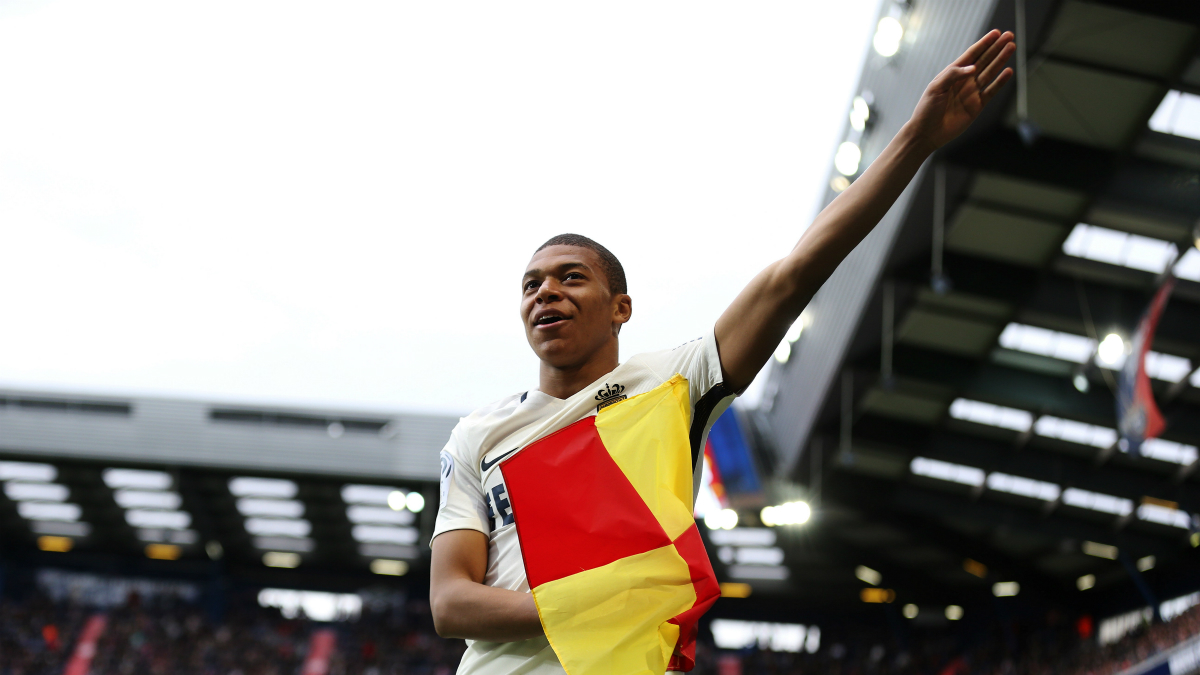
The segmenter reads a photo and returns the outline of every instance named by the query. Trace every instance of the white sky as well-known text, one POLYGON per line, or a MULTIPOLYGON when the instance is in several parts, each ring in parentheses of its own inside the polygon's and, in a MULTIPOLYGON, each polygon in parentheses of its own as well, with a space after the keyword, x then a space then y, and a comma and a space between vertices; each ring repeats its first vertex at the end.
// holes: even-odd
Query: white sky
POLYGON ((535 384, 537 369, 517 316, 520 275, 534 247, 554 234, 572 230, 602 241, 625 263, 634 302, 634 320, 622 332, 622 355, 674 346, 702 334, 754 273, 789 249, 815 212, 872 31, 878 0, 722 2, 191 2, 11 0, 0 5, 0 323, 0 385, 86 392, 132 393, 460 413, 535 384))

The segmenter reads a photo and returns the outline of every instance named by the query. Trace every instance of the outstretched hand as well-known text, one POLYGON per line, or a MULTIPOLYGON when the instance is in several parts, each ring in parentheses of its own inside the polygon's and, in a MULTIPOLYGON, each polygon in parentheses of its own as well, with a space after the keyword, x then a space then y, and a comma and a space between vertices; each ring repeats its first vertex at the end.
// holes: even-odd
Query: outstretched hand
POLYGON ((927 87, 917 105, 910 122, 918 136, 935 150, 962 133, 979 115, 984 107, 1013 75, 1012 69, 1003 67, 1015 51, 1014 37, 1012 33, 993 30, 973 45, 953 63, 945 68, 927 87))

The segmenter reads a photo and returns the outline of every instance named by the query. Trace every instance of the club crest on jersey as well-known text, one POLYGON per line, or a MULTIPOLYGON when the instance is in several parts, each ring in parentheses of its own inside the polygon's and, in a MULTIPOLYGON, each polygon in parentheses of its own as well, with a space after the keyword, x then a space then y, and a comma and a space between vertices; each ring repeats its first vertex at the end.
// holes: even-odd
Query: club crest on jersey
POLYGON ((599 403, 597 406, 597 412, 606 407, 626 399, 628 397, 622 393, 627 389, 622 385, 618 384, 610 385, 606 383, 605 388, 598 390, 598 394, 594 397, 599 403))

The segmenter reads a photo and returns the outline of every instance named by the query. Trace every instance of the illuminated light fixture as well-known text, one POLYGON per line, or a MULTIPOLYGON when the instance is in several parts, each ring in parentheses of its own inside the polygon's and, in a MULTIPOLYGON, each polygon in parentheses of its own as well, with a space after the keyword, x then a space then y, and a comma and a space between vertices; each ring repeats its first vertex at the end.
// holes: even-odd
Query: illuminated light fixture
POLYGON ((30 530, 35 534, 52 535, 74 537, 84 537, 91 533, 91 528, 89 524, 82 522, 44 521, 30 521, 30 530))
POLYGON ((862 602, 875 604, 890 603, 894 601, 896 596, 895 591, 891 589, 875 588, 863 588, 860 592, 860 598, 862 602))
POLYGON ((164 472, 158 471, 117 468, 108 468, 103 471, 102 478, 107 486, 114 489, 125 488, 148 490, 163 490, 170 487, 172 481, 170 475, 164 472))
POLYGON ((795 343, 807 328, 812 325, 812 317, 808 310, 801 311, 801 313, 789 328, 784 337, 785 340, 790 343, 795 343))
POLYGON ((719 584, 721 597, 738 598, 744 598, 750 596, 752 589, 751 585, 746 583, 732 582, 725 582, 719 584))
POLYGON ((849 141, 845 141, 839 145, 835 154, 834 163, 836 170, 845 176, 852 176, 858 173, 859 167, 861 160, 861 150, 856 143, 849 141))
POLYGON ((738 517, 736 511, 729 509, 722 509, 720 510, 711 512, 704 517, 705 526, 712 530, 724 529, 722 530, 731 530, 737 525, 738 517))
POLYGON ((912 474, 977 487, 983 485, 985 477, 984 471, 978 468, 941 461, 923 457, 915 457, 910 464, 912 474))
POLYGON ((372 573, 380 575, 395 576, 403 576, 409 571, 409 563, 402 560, 380 559, 374 559, 370 564, 370 569, 372 573))
POLYGON ((39 502, 19 502, 17 506, 19 515, 27 520, 46 521, 65 521, 69 522, 78 521, 82 513, 81 509, 77 504, 69 503, 39 502))
POLYGON ((389 505, 389 497, 394 492, 399 492, 397 488, 385 486, 356 484, 347 484, 342 487, 341 494, 343 501, 349 504, 389 505))
POLYGON ((355 525, 351 531, 352 537, 357 541, 365 543, 388 543, 410 545, 415 544, 419 537, 418 529, 411 527, 393 527, 378 525, 355 525))
POLYGON ((873 586, 878 586, 882 580, 882 575, 877 571, 871 568, 862 565, 858 565, 855 570, 855 576, 860 580, 873 586))
POLYGON ((1115 429, 1049 416, 1042 416, 1035 422, 1035 433, 1040 436, 1091 446, 1103 449, 1110 447, 1117 442, 1118 435, 1115 429))
POLYGON ((888 16, 879 20, 872 42, 873 47, 878 54, 885 57, 894 56, 899 50, 904 33, 903 25, 896 18, 888 16))
POLYGON ((864 96, 860 95, 853 98, 849 118, 851 126, 855 131, 861 132, 865 129, 871 113, 870 105, 864 96))
POLYGON ((795 624, 752 622, 730 619, 714 619, 711 623, 711 629, 715 646, 720 649, 741 650, 754 647, 775 652, 790 652, 797 653, 803 650, 811 654, 819 650, 820 638, 820 629, 816 626, 807 626, 795 624))
POLYGON ((751 565, 780 566, 784 560, 784 551, 776 547, 740 547, 733 549, 736 564, 751 565))
POLYGON ((994 584, 992 589, 994 597, 1012 597, 1018 595, 1020 588, 1019 582, 1011 581, 1009 582, 998 582, 994 584))
POLYGON ((781 566, 743 565, 731 565, 727 569, 730 576, 734 578, 745 579, 772 580, 781 581, 786 580, 789 576, 789 571, 787 567, 781 566))
POLYGON ((1075 488, 1067 488, 1062 495, 1062 503, 1066 505, 1121 516, 1126 516, 1133 512, 1133 504, 1132 500, 1075 488))
POLYGON ((182 502, 180 495, 174 492, 125 489, 119 489, 114 492, 114 501, 123 508, 128 509, 139 509, 137 508, 172 510, 178 509, 182 502))
POLYGON ((74 547, 74 542, 70 537, 46 535, 38 537, 37 542, 38 548, 43 551, 52 552, 68 552, 74 547))
POLYGON ((1139 559, 1136 562, 1136 566, 1139 572, 1146 572, 1154 568, 1156 564, 1156 558, 1152 554, 1139 559))
POLYGON ((159 543, 147 544, 144 551, 148 558, 160 560, 176 560, 182 555, 182 550, 178 545, 159 543))
POLYGON ((763 524, 769 527, 804 524, 810 520, 812 513, 811 508, 805 501, 794 501, 775 506, 764 507, 760 513, 760 518, 763 524))
POLYGON ((950 605, 945 608, 945 615, 948 620, 955 621, 959 620, 963 617, 964 611, 962 607, 957 605, 950 605))
POLYGON ((1084 541, 1081 548, 1084 554, 1116 561, 1119 552, 1116 546, 1109 545, 1088 541, 1084 541))
POLYGON ((419 557, 419 551, 417 547, 405 545, 381 544, 369 544, 360 544, 358 548, 360 555, 369 558, 414 559, 419 557))
POLYGON ((1082 336, 1016 323, 1009 323, 1002 332, 999 338, 999 344, 1004 348, 1082 364, 1090 359, 1095 349, 1095 342, 1082 336))
POLYGON ((311 531, 311 523, 303 519, 291 519, 259 518, 247 518, 244 523, 246 531, 253 535, 268 536, 307 537, 311 531))
POLYGON ((386 507, 382 507, 355 505, 347 508, 347 518, 353 523, 369 523, 403 525, 412 525, 416 518, 411 511, 396 511, 386 507))
POLYGON ((191 517, 189 513, 178 511, 169 511, 134 509, 130 509, 125 512, 125 519, 131 526, 141 528, 160 528, 181 530, 191 526, 191 517))
POLYGON ((1096 578, 1094 574, 1088 574, 1080 577, 1076 580, 1076 585, 1079 591, 1084 591, 1089 590, 1095 586, 1096 578))
POLYGON ((1147 374, 1151 378, 1174 383, 1181 381, 1192 371, 1192 362, 1186 358, 1152 351, 1148 351, 1145 356, 1144 367, 1147 374))
POLYGON ((1179 253, 1177 247, 1170 242, 1091 225, 1078 223, 1063 244, 1063 252, 1068 255, 1157 274, 1163 273, 1179 253))
POLYGON ((297 568, 302 560, 299 554, 290 552, 270 551, 263 554, 263 565, 276 568, 297 568))
POLYGON ((734 529, 713 531, 708 535, 714 545, 723 546, 774 546, 777 539, 774 531, 763 528, 751 528, 746 527, 734 529))
POLYGON ((1184 465, 1189 465, 1196 461, 1199 453, 1196 446, 1183 444, 1158 438, 1144 440, 1139 450, 1142 456, 1162 461, 1184 465))
POLYGON ((1200 547, 1200 532, 1192 532, 1189 537, 1189 542, 1193 548, 1200 547))
POLYGON ((1087 393, 1090 388, 1090 383, 1087 377, 1082 373, 1076 373, 1072 379, 1072 384, 1076 390, 1082 393, 1087 393))
POLYGON ((190 545, 195 543, 198 539, 198 533, 193 530, 176 530, 161 528, 139 528, 136 532, 137 538, 142 541, 154 543, 166 543, 180 545, 190 545))
POLYGON ((1059 498, 1060 490, 1058 485, 1043 481, 997 472, 988 474, 987 481, 987 487, 992 490, 1047 501, 1053 501, 1059 498))
POLYGON ((910 619, 914 619, 918 616, 919 612, 919 608, 914 604, 905 604, 902 609, 902 613, 904 617, 910 619))
POLYGON ((1192 520, 1187 513, 1176 508, 1171 508, 1151 503, 1143 503, 1137 507, 1137 517, 1141 520, 1178 528, 1189 529, 1192 520))
POLYGON ((841 193, 850 186, 850 182, 848 178, 839 174, 830 180, 830 188, 836 193, 841 193))
POLYGON ((1200 140, 1200 96, 1182 92, 1178 90, 1170 90, 1164 97, 1149 121, 1148 125, 1151 130, 1161 133, 1170 134, 1200 140))
POLYGON ((12 501, 32 501, 63 502, 69 497, 69 490, 66 486, 54 483, 36 483, 11 481, 4 484, 4 493, 12 501))
POLYGON ((397 511, 403 510, 407 508, 407 502, 404 491, 394 490, 387 496, 387 503, 390 508, 397 511))
POLYGON ((409 510, 415 513, 421 512, 425 506, 425 500, 422 494, 414 491, 409 493, 406 498, 406 505, 409 510))
POLYGON ((300 518, 304 513, 305 509, 303 503, 295 500, 283 499, 242 498, 236 501, 237 509, 241 515, 249 517, 259 516, 287 518, 300 518))
POLYGON ((773 353, 773 356, 777 362, 783 364, 787 363, 790 358, 792 348, 790 343, 786 341, 781 341, 773 353))
POLYGON ((987 576, 988 570, 987 566, 982 563, 969 558, 964 560, 963 565, 964 570, 970 574, 979 578, 984 578, 987 576))
POLYGON ((51 482, 57 478, 57 471, 55 467, 49 464, 11 461, 0 461, 0 480, 12 480, 36 482, 51 482))
POLYGON ((1110 333, 1101 341, 1097 349, 1097 362, 1099 365, 1111 368, 1119 368, 1124 362, 1126 355, 1127 346, 1122 337, 1114 333, 1110 333))
POLYGON ((313 540, 301 537, 277 536, 260 536, 252 538, 252 542, 254 547, 261 550, 276 550, 291 551, 305 553, 311 552, 315 546, 313 540))
POLYGON ((298 485, 291 480, 250 477, 235 477, 230 480, 228 485, 231 493, 238 497, 266 497, 288 499, 295 497, 298 491, 298 485))
POLYGON ((949 411, 951 417, 961 420, 1023 432, 1028 431, 1033 423, 1033 415, 1026 411, 958 397, 951 405, 949 411))

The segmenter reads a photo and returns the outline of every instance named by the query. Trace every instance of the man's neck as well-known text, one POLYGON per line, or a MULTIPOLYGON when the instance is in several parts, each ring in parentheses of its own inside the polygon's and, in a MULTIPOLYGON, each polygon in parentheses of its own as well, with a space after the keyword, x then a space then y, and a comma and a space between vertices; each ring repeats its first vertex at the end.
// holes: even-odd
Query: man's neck
POLYGON ((539 379, 539 391, 559 399, 569 398, 614 369, 619 365, 617 345, 614 341, 611 347, 601 350, 581 366, 559 368, 541 361, 539 379))

